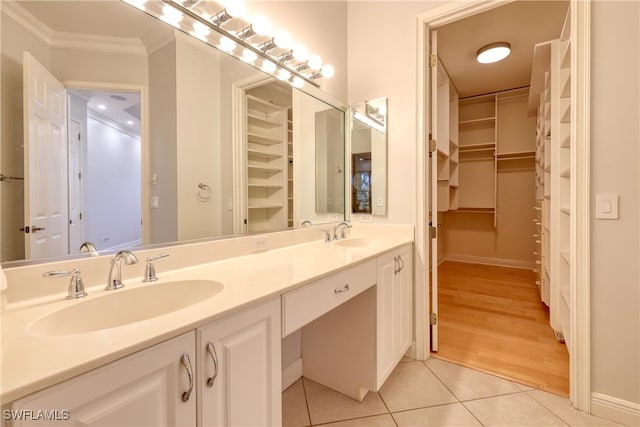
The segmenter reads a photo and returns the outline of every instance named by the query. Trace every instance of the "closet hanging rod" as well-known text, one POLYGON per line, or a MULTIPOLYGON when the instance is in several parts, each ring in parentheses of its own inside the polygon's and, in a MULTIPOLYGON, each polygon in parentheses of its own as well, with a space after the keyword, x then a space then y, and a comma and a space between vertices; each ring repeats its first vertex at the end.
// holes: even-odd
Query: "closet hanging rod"
POLYGON ((475 152, 484 151, 494 151, 495 149, 495 147, 486 147, 482 148, 459 149, 459 153, 475 152))
POLYGON ((6 180, 23 180, 25 179, 21 177, 7 176, 3 175, 5 174, 0 174, 0 182, 2 182, 6 180))
POLYGON ((535 159, 535 156, 519 156, 515 157, 498 157, 497 159, 498 161, 515 160, 531 159, 535 159))

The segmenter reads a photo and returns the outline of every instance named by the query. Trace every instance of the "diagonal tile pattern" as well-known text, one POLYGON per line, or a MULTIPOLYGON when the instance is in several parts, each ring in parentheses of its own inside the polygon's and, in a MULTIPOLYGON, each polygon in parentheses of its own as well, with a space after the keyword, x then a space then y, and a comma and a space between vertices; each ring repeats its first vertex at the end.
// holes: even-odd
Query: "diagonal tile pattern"
POLYGON ((369 393, 363 401, 359 402, 305 378, 298 381, 283 392, 283 425, 289 427, 303 427, 320 425, 341 427, 470 426, 618 426, 613 422, 591 416, 574 409, 566 398, 549 393, 451 363, 431 358, 426 363, 404 358, 387 380, 379 393, 369 393))

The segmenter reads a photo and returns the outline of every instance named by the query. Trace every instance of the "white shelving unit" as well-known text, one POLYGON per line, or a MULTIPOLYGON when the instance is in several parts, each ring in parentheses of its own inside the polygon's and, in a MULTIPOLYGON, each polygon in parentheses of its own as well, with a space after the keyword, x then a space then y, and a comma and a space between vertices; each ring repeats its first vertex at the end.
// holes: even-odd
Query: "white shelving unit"
POLYGON ((288 219, 287 210, 288 202, 287 159, 288 155, 287 146, 287 108, 254 95, 249 91, 246 96, 247 113, 247 148, 246 152, 247 194, 247 232, 259 232, 283 229, 287 226, 288 219))
POLYGON ((497 132, 497 106, 495 94, 491 94, 462 99, 459 100, 458 123, 459 138, 458 143, 459 163, 458 167, 459 179, 458 200, 458 212, 483 213, 493 214, 495 223, 497 180, 496 150, 497 132))
POLYGON ((572 246, 571 224, 572 188, 571 177, 572 147, 571 122, 571 61, 570 18, 568 13, 560 39, 538 44, 534 52, 534 65, 531 84, 532 90, 529 102, 529 113, 533 110, 537 113, 536 168, 536 197, 540 214, 540 233, 536 236, 540 238, 538 258, 541 268, 539 272, 542 288, 542 300, 550 306, 550 323, 558 338, 568 344, 571 338, 570 317, 572 246))
POLYGON ((296 219, 294 216, 294 182, 293 178, 294 174, 294 166, 293 131, 293 111, 290 107, 286 109, 287 125, 287 182, 287 224, 290 228, 295 226, 296 219))

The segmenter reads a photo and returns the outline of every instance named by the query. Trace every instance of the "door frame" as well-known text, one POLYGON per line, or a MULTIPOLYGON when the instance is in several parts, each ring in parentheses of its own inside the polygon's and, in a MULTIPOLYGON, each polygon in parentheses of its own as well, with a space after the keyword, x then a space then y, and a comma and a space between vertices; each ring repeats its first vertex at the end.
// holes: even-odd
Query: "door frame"
POLYGON ((141 112, 141 127, 140 131, 141 149, 141 213, 142 221, 141 232, 142 244, 149 244, 151 235, 150 218, 150 210, 149 203, 146 203, 150 196, 150 180, 146 179, 150 174, 150 152, 149 128, 148 91, 145 85, 137 84, 106 82, 96 82, 73 80, 68 80, 62 82, 67 89, 87 90, 121 92, 131 92, 140 94, 141 112))
MULTIPOLYGON (((572 211, 577 213, 571 231, 574 235, 575 261, 572 265, 571 278, 571 340, 568 344, 570 356, 570 400, 576 408, 589 413, 591 408, 590 361, 590 214, 589 205, 590 183, 590 50, 591 0, 570 0, 571 21, 572 57, 574 68, 572 82, 572 121, 572 133, 575 137, 577 170, 572 173, 572 181, 575 176, 574 196, 572 211)), ((416 194, 417 214, 415 242, 416 248, 416 302, 415 306, 416 358, 423 360, 429 358, 429 267, 428 260, 430 239, 426 238, 427 232, 429 173, 428 164, 425 158, 428 154, 428 134, 430 111, 430 96, 428 84, 430 73, 428 62, 429 31, 443 25, 505 5, 514 0, 465 0, 445 4, 418 15, 416 20, 417 32, 417 151, 417 179, 416 194)))

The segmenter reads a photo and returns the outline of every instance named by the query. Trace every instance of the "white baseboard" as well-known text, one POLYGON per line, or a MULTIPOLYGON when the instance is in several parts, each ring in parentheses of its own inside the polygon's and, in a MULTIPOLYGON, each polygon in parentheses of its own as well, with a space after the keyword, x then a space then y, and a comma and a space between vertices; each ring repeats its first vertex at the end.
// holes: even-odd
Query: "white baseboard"
POLYGON ((463 262, 468 263, 488 265, 522 269, 529 269, 534 270, 536 266, 535 262, 522 261, 516 260, 481 257, 456 254, 446 254, 443 260, 450 261, 463 262))
POLYGON ((608 419, 625 425, 634 426, 640 425, 640 403, 636 403, 627 401, 617 398, 599 393, 592 392, 591 395, 591 414, 598 417, 608 419))
POLYGON ((302 358, 299 358, 282 371, 282 391, 286 390, 290 386, 300 378, 302 377, 302 369, 303 365, 302 362, 302 358))

